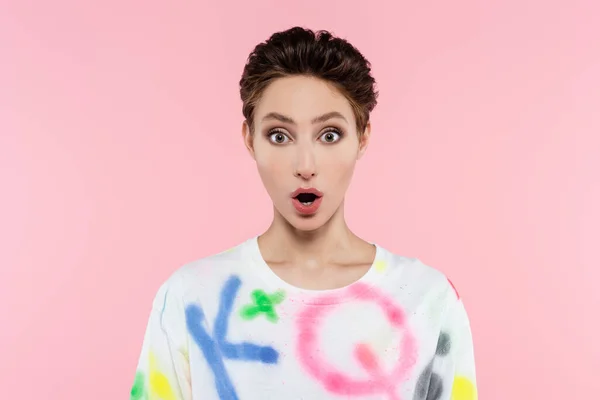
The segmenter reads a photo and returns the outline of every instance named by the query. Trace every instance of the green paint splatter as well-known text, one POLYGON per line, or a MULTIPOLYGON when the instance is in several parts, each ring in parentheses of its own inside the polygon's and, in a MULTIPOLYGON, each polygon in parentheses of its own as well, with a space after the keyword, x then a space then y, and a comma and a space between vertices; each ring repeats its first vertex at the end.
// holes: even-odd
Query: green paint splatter
POLYGON ((131 389, 131 393, 130 400, 142 400, 146 398, 145 393, 145 379, 144 374, 139 370, 136 374, 133 386, 131 389))
POLYGON ((264 314, 267 319, 271 322, 277 322, 279 318, 274 307, 283 301, 285 297, 285 293, 281 290, 270 295, 262 290, 258 289, 253 291, 251 296, 254 303, 242 307, 240 314, 241 318, 248 320, 256 318, 259 314, 264 314))

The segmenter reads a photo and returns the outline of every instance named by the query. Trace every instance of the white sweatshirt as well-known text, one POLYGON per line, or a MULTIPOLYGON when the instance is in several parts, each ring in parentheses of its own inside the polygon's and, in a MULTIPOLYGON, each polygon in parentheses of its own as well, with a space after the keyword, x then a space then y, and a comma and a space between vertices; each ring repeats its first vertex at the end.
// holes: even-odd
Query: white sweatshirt
POLYGON ((365 275, 356 282, 343 288, 330 290, 307 290, 294 287, 278 277, 264 262, 255 237, 228 251, 193 262, 178 269, 160 288, 153 303, 131 392, 131 400, 265 400, 320 399, 395 400, 477 400, 474 355, 470 325, 463 303, 453 285, 441 272, 424 264, 420 260, 396 255, 378 246, 374 263, 365 275))

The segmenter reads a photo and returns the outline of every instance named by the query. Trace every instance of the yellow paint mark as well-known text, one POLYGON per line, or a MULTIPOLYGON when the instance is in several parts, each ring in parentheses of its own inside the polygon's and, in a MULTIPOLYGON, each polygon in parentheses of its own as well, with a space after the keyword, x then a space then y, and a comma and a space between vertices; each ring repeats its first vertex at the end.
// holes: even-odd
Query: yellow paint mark
POLYGON ((189 363, 189 354, 186 348, 181 347, 179 351, 183 356, 185 360, 185 361, 189 363))
POLYGON ((376 261, 374 266, 376 271, 381 272, 385 271, 385 270, 387 267, 387 262, 383 260, 380 260, 376 261))
POLYGON ((149 353, 149 358, 150 365, 149 372, 149 377, 150 395, 151 399, 170 400, 176 400, 176 399, 170 384, 166 376, 159 371, 156 358, 153 353, 149 353))
POLYGON ((474 384, 468 379, 466 377, 456 376, 453 383, 451 400, 477 400, 477 390, 474 384))
POLYGON ((188 350, 183 347, 179 350, 185 360, 185 362, 183 366, 184 371, 184 375, 187 381, 187 382, 191 382, 191 377, 189 363, 189 355, 188 350))

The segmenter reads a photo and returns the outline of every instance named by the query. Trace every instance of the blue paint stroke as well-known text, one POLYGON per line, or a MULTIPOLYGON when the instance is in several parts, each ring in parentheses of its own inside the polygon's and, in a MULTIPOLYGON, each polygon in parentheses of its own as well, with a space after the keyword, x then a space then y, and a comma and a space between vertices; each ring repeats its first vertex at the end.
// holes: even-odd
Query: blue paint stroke
POLYGON ((262 346, 247 342, 237 343, 231 343, 226 339, 229 325, 229 319, 237 293, 241 285, 241 280, 236 276, 231 276, 223 287, 221 292, 219 309, 214 324, 212 336, 207 332, 203 324, 205 317, 203 310, 198 305, 190 305, 186 307, 186 319, 187 327, 195 342, 201 349, 208 364, 212 370, 215 380, 216 388, 220 399, 239 400, 230 377, 225 367, 224 359, 261 362, 267 364, 277 363, 279 354, 276 350, 269 346, 262 346))

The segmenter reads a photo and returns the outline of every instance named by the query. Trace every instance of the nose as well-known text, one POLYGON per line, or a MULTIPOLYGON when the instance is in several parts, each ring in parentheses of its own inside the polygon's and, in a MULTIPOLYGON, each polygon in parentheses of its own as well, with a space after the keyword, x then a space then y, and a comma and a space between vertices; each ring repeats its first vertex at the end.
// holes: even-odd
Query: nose
POLYGON ((295 176, 306 180, 310 179, 317 174, 315 157, 313 149, 308 146, 299 146, 297 154, 296 164, 294 172, 295 176))

